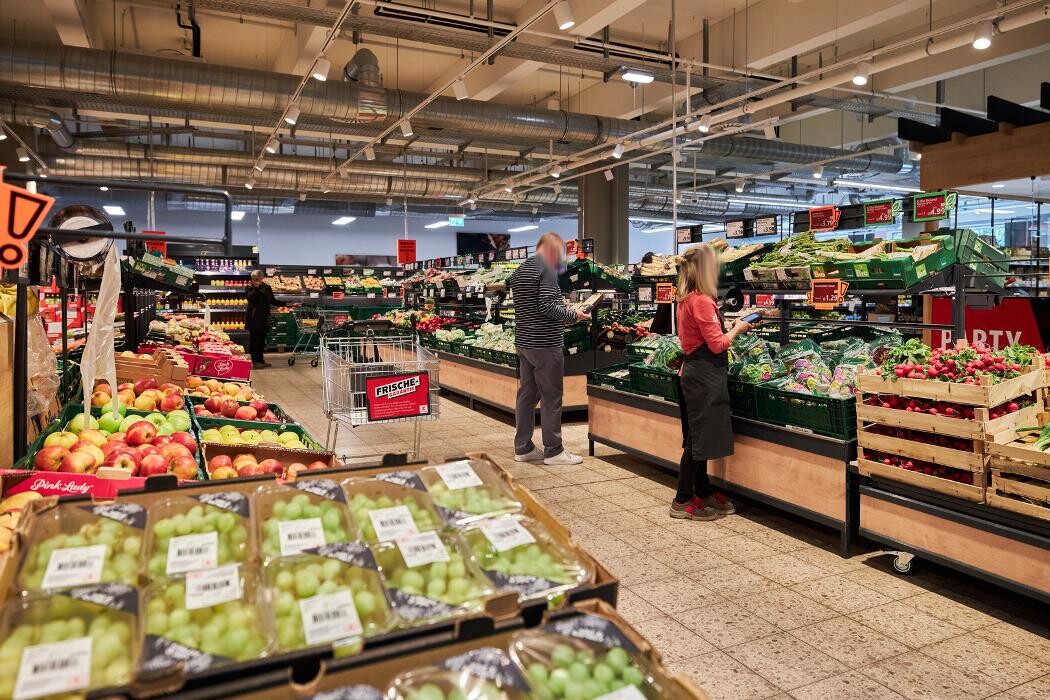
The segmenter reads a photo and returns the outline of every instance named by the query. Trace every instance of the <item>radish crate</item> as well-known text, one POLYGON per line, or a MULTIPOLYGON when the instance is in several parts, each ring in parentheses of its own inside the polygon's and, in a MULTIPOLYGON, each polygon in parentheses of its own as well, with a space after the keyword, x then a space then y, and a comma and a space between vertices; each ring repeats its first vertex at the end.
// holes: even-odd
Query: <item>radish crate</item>
MULTIPOLYGON (((1050 521, 1050 454, 1036 446, 1040 431, 1033 429, 1022 434, 1016 439, 1007 443, 989 445, 990 465, 992 480, 987 500, 988 505, 1050 521)), ((1042 413, 1037 420, 1029 424, 1043 426, 1050 420, 1050 414, 1042 413)))

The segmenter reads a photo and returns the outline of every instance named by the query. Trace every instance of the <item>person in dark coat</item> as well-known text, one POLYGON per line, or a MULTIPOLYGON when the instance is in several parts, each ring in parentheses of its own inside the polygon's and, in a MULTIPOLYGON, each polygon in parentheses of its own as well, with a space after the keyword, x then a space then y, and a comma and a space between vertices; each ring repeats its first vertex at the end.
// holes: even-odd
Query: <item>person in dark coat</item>
POLYGON ((680 462, 677 491, 670 508, 670 517, 679 519, 711 520, 736 512, 733 504, 712 488, 707 475, 708 461, 733 454, 733 435, 728 388, 728 349, 735 337, 750 330, 751 325, 739 318, 727 334, 716 300, 719 271, 718 255, 709 245, 701 243, 688 248, 679 267, 677 329, 684 357, 680 375, 679 400, 683 433, 683 452, 680 462))
POLYGON ((254 369, 267 368, 273 366, 265 361, 264 354, 266 336, 269 330, 269 323, 271 307, 277 305, 272 289, 264 280, 264 272, 260 270, 253 270, 250 276, 249 284, 246 290, 247 297, 246 316, 246 329, 249 335, 249 349, 254 369))
MULTIPOLYGON (((671 324, 672 304, 658 304, 656 310, 654 317, 649 327, 649 332, 664 335, 669 335, 672 331, 671 324)), ((648 252, 640 259, 643 264, 652 262, 654 256, 654 252, 648 252)))

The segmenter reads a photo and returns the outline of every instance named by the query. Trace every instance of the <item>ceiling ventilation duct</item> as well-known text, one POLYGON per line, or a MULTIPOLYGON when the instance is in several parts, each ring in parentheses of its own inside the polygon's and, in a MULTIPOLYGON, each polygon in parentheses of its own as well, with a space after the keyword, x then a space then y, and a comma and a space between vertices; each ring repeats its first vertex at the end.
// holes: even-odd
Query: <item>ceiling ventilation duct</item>
POLYGON ((4 121, 10 124, 20 124, 46 130, 50 135, 56 145, 66 150, 73 145, 74 141, 72 134, 57 113, 41 108, 4 103, 0 103, 0 121, 4 121))

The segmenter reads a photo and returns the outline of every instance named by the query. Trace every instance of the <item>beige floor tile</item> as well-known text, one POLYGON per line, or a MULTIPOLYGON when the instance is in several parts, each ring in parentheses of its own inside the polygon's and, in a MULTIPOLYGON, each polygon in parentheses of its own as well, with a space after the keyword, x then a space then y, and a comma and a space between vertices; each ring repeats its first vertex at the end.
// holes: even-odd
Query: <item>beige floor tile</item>
POLYGON ((993 625, 1002 620, 982 611, 981 608, 988 609, 978 601, 953 594, 949 597, 944 594, 930 592, 907 598, 903 600, 906 604, 928 614, 950 623, 962 629, 972 630, 993 625))
POLYGON ((847 667, 804 642, 786 633, 781 633, 742 644, 724 651, 732 657, 761 676, 784 690, 791 690, 848 671, 847 667))
POLYGON ((658 549, 649 553, 655 558, 663 562, 676 571, 682 573, 693 573, 731 564, 732 562, 714 553, 700 545, 689 543, 684 546, 676 546, 666 549, 658 549))
POLYGON ((651 553, 657 550, 672 547, 683 549, 691 545, 688 540, 667 530, 650 524, 647 528, 618 532, 616 536, 638 549, 651 553))
POLYGON ((610 533, 614 533, 643 528, 652 527, 653 523, 630 511, 620 511, 618 512, 607 512, 592 516, 588 520, 598 527, 610 533))
POLYGON ((802 583, 792 586, 793 590, 826 606, 837 612, 845 614, 892 602, 889 597, 860 585, 840 575, 822 578, 802 583))
POLYGON ((721 603, 688 611, 676 616, 682 623, 719 649, 730 647, 764 637, 780 633, 780 629, 732 602, 721 603))
POLYGON ((590 517, 605 512, 614 512, 620 510, 616 506, 601 498, 591 495, 590 497, 578 500, 559 502, 560 506, 575 515, 585 518, 590 517))
POLYGON ((1025 684, 1015 687, 993 697, 999 700, 1045 700, 1050 697, 1050 675, 1048 675, 1025 684))
POLYGON ((973 631, 975 636, 992 641, 1033 658, 1041 660, 1050 659, 1050 628, 1039 626, 1033 623, 1009 623, 1003 622, 973 631))
POLYGON ((668 663, 670 670, 687 675, 714 700, 759 700, 773 697, 779 694, 778 688, 728 655, 720 651, 715 651, 682 661, 668 663))
POLYGON ((712 590, 728 599, 738 599, 773 590, 780 589, 779 585, 738 564, 731 564, 691 574, 692 578, 699 581, 712 590))
POLYGON ((546 489, 543 494, 543 499, 548 502, 553 503, 557 503, 590 498, 594 496, 579 486, 566 486, 546 489))
POLYGON ((779 555, 750 560, 743 562, 744 566, 775 582, 785 586, 789 586, 806 581, 826 577, 829 572, 822 568, 804 561, 790 554, 781 554, 779 555))
POLYGON ((813 625, 792 630, 792 634, 848 666, 854 668, 865 666, 908 651, 908 647, 866 626, 847 617, 836 617, 813 625))
POLYGON ((515 477, 516 483, 532 491, 539 491, 559 487, 568 486, 568 483, 556 475, 547 474, 543 475, 519 478, 515 477))
POLYGON ((704 543, 706 547, 732 561, 739 563, 754 559, 776 556, 777 552, 768 546, 743 535, 737 535, 724 538, 720 538, 704 543))
POLYGON ((895 700, 904 697, 894 691, 856 672, 851 672, 823 680, 791 691, 790 696, 798 700, 895 700))
MULTIPOLYGON (((571 484, 584 486, 593 483, 606 481, 605 477, 593 469, 585 469, 577 471, 557 473, 559 477, 571 484)), ((589 490, 589 494, 593 495, 589 490)))
POLYGON ((980 677, 987 683, 1003 690, 1034 680, 1050 673, 1050 667, 1046 664, 995 643, 971 634, 967 634, 924 647, 921 652, 955 668, 971 671, 980 677))
POLYGON ((616 608, 618 613, 632 625, 650 619, 663 617, 664 613, 626 587, 621 587, 616 608))
POLYGON ((608 480, 584 485, 584 489, 595 495, 599 496, 606 497, 612 494, 640 494, 640 491, 623 483, 623 480, 608 480))
POLYGON ((576 542, 601 560, 622 558, 639 555, 639 551, 624 541, 610 534, 598 532, 575 537, 576 542))
POLYGON ((768 526, 762 522, 739 512, 722 518, 718 521, 721 526, 741 534, 768 531, 768 526))
POLYGON ((912 700, 958 700, 962 698, 983 698, 995 692, 994 688, 968 672, 948 666, 916 650, 905 654, 890 658, 858 670, 863 674, 912 700))
POLYGON ((805 541, 788 534, 772 529, 763 529, 745 533, 752 539, 768 546, 778 552, 785 553, 793 553, 799 550, 811 549, 813 545, 805 541))
POLYGON ((867 553, 851 557, 843 557, 838 554, 837 550, 831 551, 816 547, 798 550, 794 555, 804 561, 821 567, 833 573, 840 574, 865 568, 866 564, 864 563, 871 554, 867 553))
POLYGON ((785 630, 790 630, 810 625, 837 616, 836 612, 812 600, 786 588, 779 587, 769 591, 740 599, 736 602, 751 612, 785 630))
POLYGON ((671 617, 659 617, 642 621, 634 626, 636 630, 660 652, 666 662, 688 659, 713 651, 714 647, 671 617))
POLYGON ((661 507, 666 508, 670 505, 667 501, 656 497, 647 493, 638 492, 636 493, 619 493, 606 496, 606 499, 624 509, 633 511, 643 508, 652 508, 661 507))
POLYGON ((733 532, 719 526, 714 521, 692 521, 667 518, 663 527, 672 533, 680 535, 687 540, 696 544, 703 544, 730 537, 736 536, 733 532))
POLYGON ((847 578, 859 584, 875 590, 896 600, 928 592, 930 590, 917 584, 920 580, 913 576, 906 577, 889 573, 866 565, 864 568, 844 574, 847 578))
POLYGON ((724 602, 723 598, 693 579, 680 575, 631 586, 632 591, 664 612, 672 615, 696 608, 711 606, 724 602))
POLYGON ((965 633, 962 629, 908 606, 901 600, 856 612, 851 614, 852 618, 897 640, 913 648, 919 648, 965 633))
POLYGON ((601 559, 601 563, 620 580, 620 584, 629 587, 646 582, 653 581, 675 575, 674 571, 657 560, 643 554, 636 554, 628 557, 605 559, 601 559))

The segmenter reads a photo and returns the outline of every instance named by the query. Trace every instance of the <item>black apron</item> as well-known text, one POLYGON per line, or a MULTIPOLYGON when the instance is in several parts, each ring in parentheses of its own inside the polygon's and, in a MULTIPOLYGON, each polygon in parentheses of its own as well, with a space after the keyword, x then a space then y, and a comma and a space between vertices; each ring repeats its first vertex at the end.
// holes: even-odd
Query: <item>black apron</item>
POLYGON ((728 353, 714 354, 705 344, 685 356, 679 382, 679 402, 683 433, 683 448, 691 451, 693 460, 712 460, 732 455, 734 446, 728 383, 728 353))

